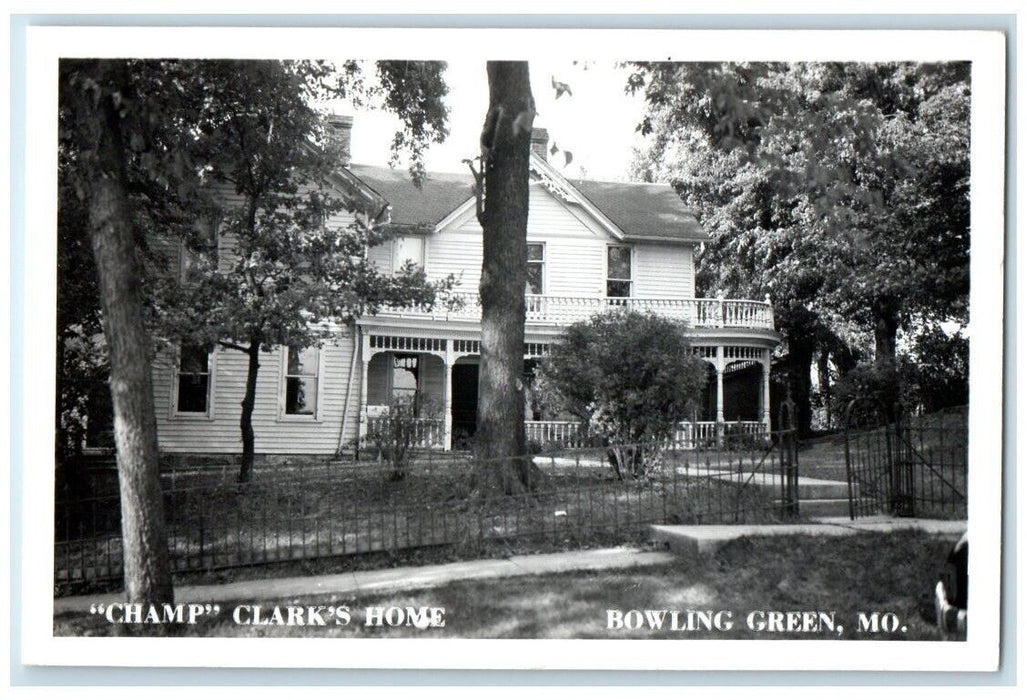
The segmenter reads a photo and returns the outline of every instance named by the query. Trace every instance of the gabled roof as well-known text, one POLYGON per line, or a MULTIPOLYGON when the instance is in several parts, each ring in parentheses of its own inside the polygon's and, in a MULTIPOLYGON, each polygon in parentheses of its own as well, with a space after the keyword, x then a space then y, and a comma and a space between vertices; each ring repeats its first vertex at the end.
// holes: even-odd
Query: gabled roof
POLYGON ((669 184, 621 183, 571 179, 570 183, 621 230, 629 240, 657 240, 702 242, 708 240, 708 236, 702 229, 694 214, 686 207, 674 189, 669 184))
POLYGON ((404 169, 362 165, 351 165, 347 169, 383 197, 390 204, 390 222, 395 225, 432 228, 449 214, 473 196, 473 179, 471 174, 428 173, 420 189, 412 182, 410 174, 404 169))
MULTIPOLYGON (((563 178, 550 164, 543 168, 548 177, 558 179, 564 188, 587 209, 591 206, 615 228, 612 232, 617 238, 684 243, 702 242, 709 239, 697 220, 670 185, 662 184, 601 182, 588 180, 571 180, 563 178)), ((415 186, 406 170, 364 165, 349 165, 348 170, 390 204, 390 222, 392 226, 429 231, 473 198, 473 179, 470 174, 428 173, 420 188, 415 186)))

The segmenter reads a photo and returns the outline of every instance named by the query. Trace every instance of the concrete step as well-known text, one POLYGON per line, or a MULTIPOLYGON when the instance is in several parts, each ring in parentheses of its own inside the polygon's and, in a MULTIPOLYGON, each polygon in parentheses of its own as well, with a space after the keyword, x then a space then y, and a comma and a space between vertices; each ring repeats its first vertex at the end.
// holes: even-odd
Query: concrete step
POLYGON ((839 536, 851 534, 841 527, 831 524, 772 524, 768 525, 710 525, 692 526, 670 525, 650 525, 650 538, 653 542, 665 544, 672 553, 687 558, 715 552, 725 543, 742 536, 755 536, 801 534, 839 536))
POLYGON ((827 518, 823 521, 810 523, 755 525, 650 525, 650 538, 654 542, 666 545, 671 552, 684 558, 691 558, 712 554, 729 541, 745 536, 794 535, 831 536, 847 536, 869 532, 889 532, 912 529, 956 539, 966 530, 966 521, 941 521, 876 516, 851 521, 847 518, 827 518))

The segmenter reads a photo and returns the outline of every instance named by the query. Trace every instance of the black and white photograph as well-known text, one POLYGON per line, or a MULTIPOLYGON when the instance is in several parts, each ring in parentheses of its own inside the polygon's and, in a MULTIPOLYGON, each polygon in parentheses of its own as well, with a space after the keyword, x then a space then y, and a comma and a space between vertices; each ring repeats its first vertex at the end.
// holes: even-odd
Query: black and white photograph
POLYGON ((23 478, 24 594, 44 607, 21 622, 30 663, 475 668, 828 669, 993 670, 997 662, 1002 405, 1003 45, 1001 34, 910 32, 875 49, 845 33, 738 33, 540 32, 376 31, 225 30, 226 44, 197 56, 189 27, 135 34, 112 50, 119 28, 39 30, 39 94, 34 96, 28 192, 46 199, 32 236, 42 239, 40 334, 32 474, 23 478), (188 638, 218 639, 218 656, 188 638), (164 657, 130 661, 150 649, 174 650, 164 657), (604 640, 584 657, 580 640, 604 640))

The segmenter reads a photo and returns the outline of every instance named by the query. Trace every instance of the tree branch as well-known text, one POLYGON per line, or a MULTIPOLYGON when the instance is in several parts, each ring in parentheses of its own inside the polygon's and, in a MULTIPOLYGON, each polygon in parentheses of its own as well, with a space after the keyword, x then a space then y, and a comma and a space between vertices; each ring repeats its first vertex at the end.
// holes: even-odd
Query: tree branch
POLYGON ((244 352, 248 352, 248 348, 228 341, 220 340, 216 342, 222 347, 239 351, 244 352))
POLYGON ((470 170, 474 179, 475 183, 474 189, 476 209, 476 217, 480 224, 484 225, 484 174, 483 170, 475 170, 472 159, 464 159, 470 170))

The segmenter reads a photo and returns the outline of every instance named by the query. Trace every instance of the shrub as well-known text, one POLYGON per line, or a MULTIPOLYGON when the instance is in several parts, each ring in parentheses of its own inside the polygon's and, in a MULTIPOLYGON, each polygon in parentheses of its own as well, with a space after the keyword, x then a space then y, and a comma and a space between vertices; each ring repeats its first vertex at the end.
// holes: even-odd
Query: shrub
POLYGON ((409 466, 412 449, 417 446, 421 438, 421 429, 424 418, 434 418, 436 413, 434 405, 420 396, 416 395, 412 397, 397 398, 389 406, 385 413, 376 419, 374 426, 368 433, 368 440, 374 444, 379 452, 379 458, 389 463, 392 469, 389 476, 390 480, 397 481, 405 478, 409 466))
POLYGON ((871 426, 888 422, 891 418, 901 396, 901 379, 898 370, 890 366, 880 368, 868 362, 857 366, 839 380, 834 390, 833 400, 835 414, 839 416, 843 425, 847 418, 855 426, 871 426), (849 407, 852 403, 851 416, 849 407))
POLYGON ((946 408, 967 405, 969 396, 968 376, 969 372, 969 340, 960 333, 949 333, 936 326, 922 328, 912 335, 908 354, 900 358, 900 371, 903 382, 903 400, 907 407, 920 409, 926 412, 934 412, 946 408))
POLYGON ((583 420, 591 434, 600 437, 610 449, 609 458, 619 478, 641 476, 658 463, 659 445, 670 439, 678 423, 687 416, 701 394, 706 377, 703 362, 693 355, 682 324, 647 313, 612 311, 569 326, 543 360, 540 369, 541 393, 545 402, 555 411, 569 413, 583 420))

